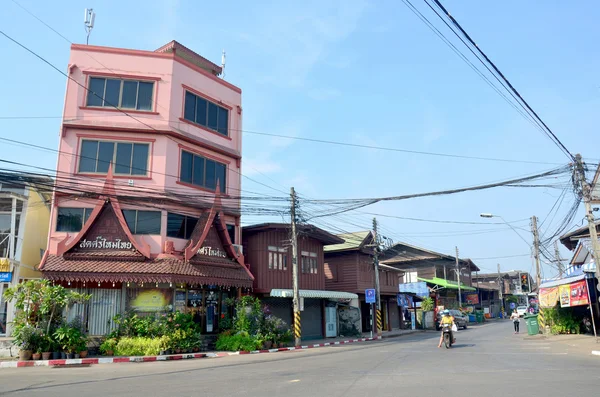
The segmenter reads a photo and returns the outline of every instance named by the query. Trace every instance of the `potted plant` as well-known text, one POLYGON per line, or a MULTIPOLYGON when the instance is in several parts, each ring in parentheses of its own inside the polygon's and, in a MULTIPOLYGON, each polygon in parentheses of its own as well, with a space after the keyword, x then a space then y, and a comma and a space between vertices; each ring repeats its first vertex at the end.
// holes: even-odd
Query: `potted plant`
POLYGON ((100 346, 100 350, 102 354, 109 356, 113 356, 115 349, 117 345, 117 340, 114 338, 109 338, 105 340, 104 340, 100 346))
POLYGON ((35 329, 29 325, 25 325, 14 329, 16 330, 13 333, 14 339, 13 343, 19 347, 19 361, 26 361, 31 359, 33 353, 35 338, 36 340, 35 329))

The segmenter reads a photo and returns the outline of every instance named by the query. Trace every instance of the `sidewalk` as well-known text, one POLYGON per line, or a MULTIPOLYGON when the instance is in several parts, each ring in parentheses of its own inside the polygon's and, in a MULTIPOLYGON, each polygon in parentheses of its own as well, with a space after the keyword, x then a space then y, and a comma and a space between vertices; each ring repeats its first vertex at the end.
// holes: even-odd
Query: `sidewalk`
POLYGON ((373 341, 386 338, 392 338, 415 333, 423 331, 421 330, 396 330, 383 332, 382 337, 374 336, 372 339, 368 333, 361 338, 331 338, 320 340, 306 341, 302 346, 292 347, 278 348, 266 350, 229 352, 209 352, 154 356, 111 357, 103 356, 80 359, 41 360, 33 361, 0 361, 0 368, 16 368, 45 366, 50 367, 85 366, 100 364, 125 363, 132 363, 162 361, 168 361, 188 359, 211 358, 218 358, 238 355, 272 353, 306 349, 319 348, 337 345, 341 345, 373 341))

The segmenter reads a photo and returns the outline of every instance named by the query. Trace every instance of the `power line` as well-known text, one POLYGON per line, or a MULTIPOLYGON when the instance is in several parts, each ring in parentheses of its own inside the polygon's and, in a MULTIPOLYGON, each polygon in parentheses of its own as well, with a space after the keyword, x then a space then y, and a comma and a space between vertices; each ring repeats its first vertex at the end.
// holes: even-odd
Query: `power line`
POLYGON ((546 135, 549 135, 553 141, 567 156, 572 161, 576 160, 573 155, 533 109, 500 70, 474 41, 458 22, 446 9, 439 0, 433 0, 437 6, 450 20, 460 31, 463 35, 471 44, 485 59, 488 63, 508 86, 513 93, 517 96, 522 103, 529 111, 544 127, 546 135))

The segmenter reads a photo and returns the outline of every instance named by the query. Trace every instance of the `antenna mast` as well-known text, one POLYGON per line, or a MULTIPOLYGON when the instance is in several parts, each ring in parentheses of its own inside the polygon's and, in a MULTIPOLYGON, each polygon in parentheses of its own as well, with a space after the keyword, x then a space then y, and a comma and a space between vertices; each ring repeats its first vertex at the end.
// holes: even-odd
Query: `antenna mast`
POLYGON ((225 76, 225 71, 226 57, 226 53, 224 49, 223 48, 221 61, 222 73, 222 77, 224 80, 225 76))
POLYGON ((86 40, 86 45, 90 44, 89 43, 89 37, 92 30, 94 26, 95 17, 95 13, 92 8, 88 9, 86 7, 85 11, 84 20, 84 24, 87 35, 86 40))

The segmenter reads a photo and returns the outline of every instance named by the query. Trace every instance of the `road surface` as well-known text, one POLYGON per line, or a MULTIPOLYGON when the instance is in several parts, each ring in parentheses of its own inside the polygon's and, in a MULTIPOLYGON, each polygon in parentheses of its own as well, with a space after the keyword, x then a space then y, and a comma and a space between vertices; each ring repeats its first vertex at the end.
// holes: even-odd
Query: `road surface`
POLYGON ((0 370, 0 396, 87 396, 244 396, 328 396, 418 396, 469 397, 474 395, 497 396, 540 396, 597 395, 600 385, 600 357, 592 356, 589 351, 568 343, 553 343, 512 333, 512 323, 505 321, 472 327, 457 334, 457 345, 451 350, 437 349, 438 333, 423 333, 380 341, 271 354, 250 355, 221 358, 168 362, 98 365, 81 368, 24 368, 0 370))

